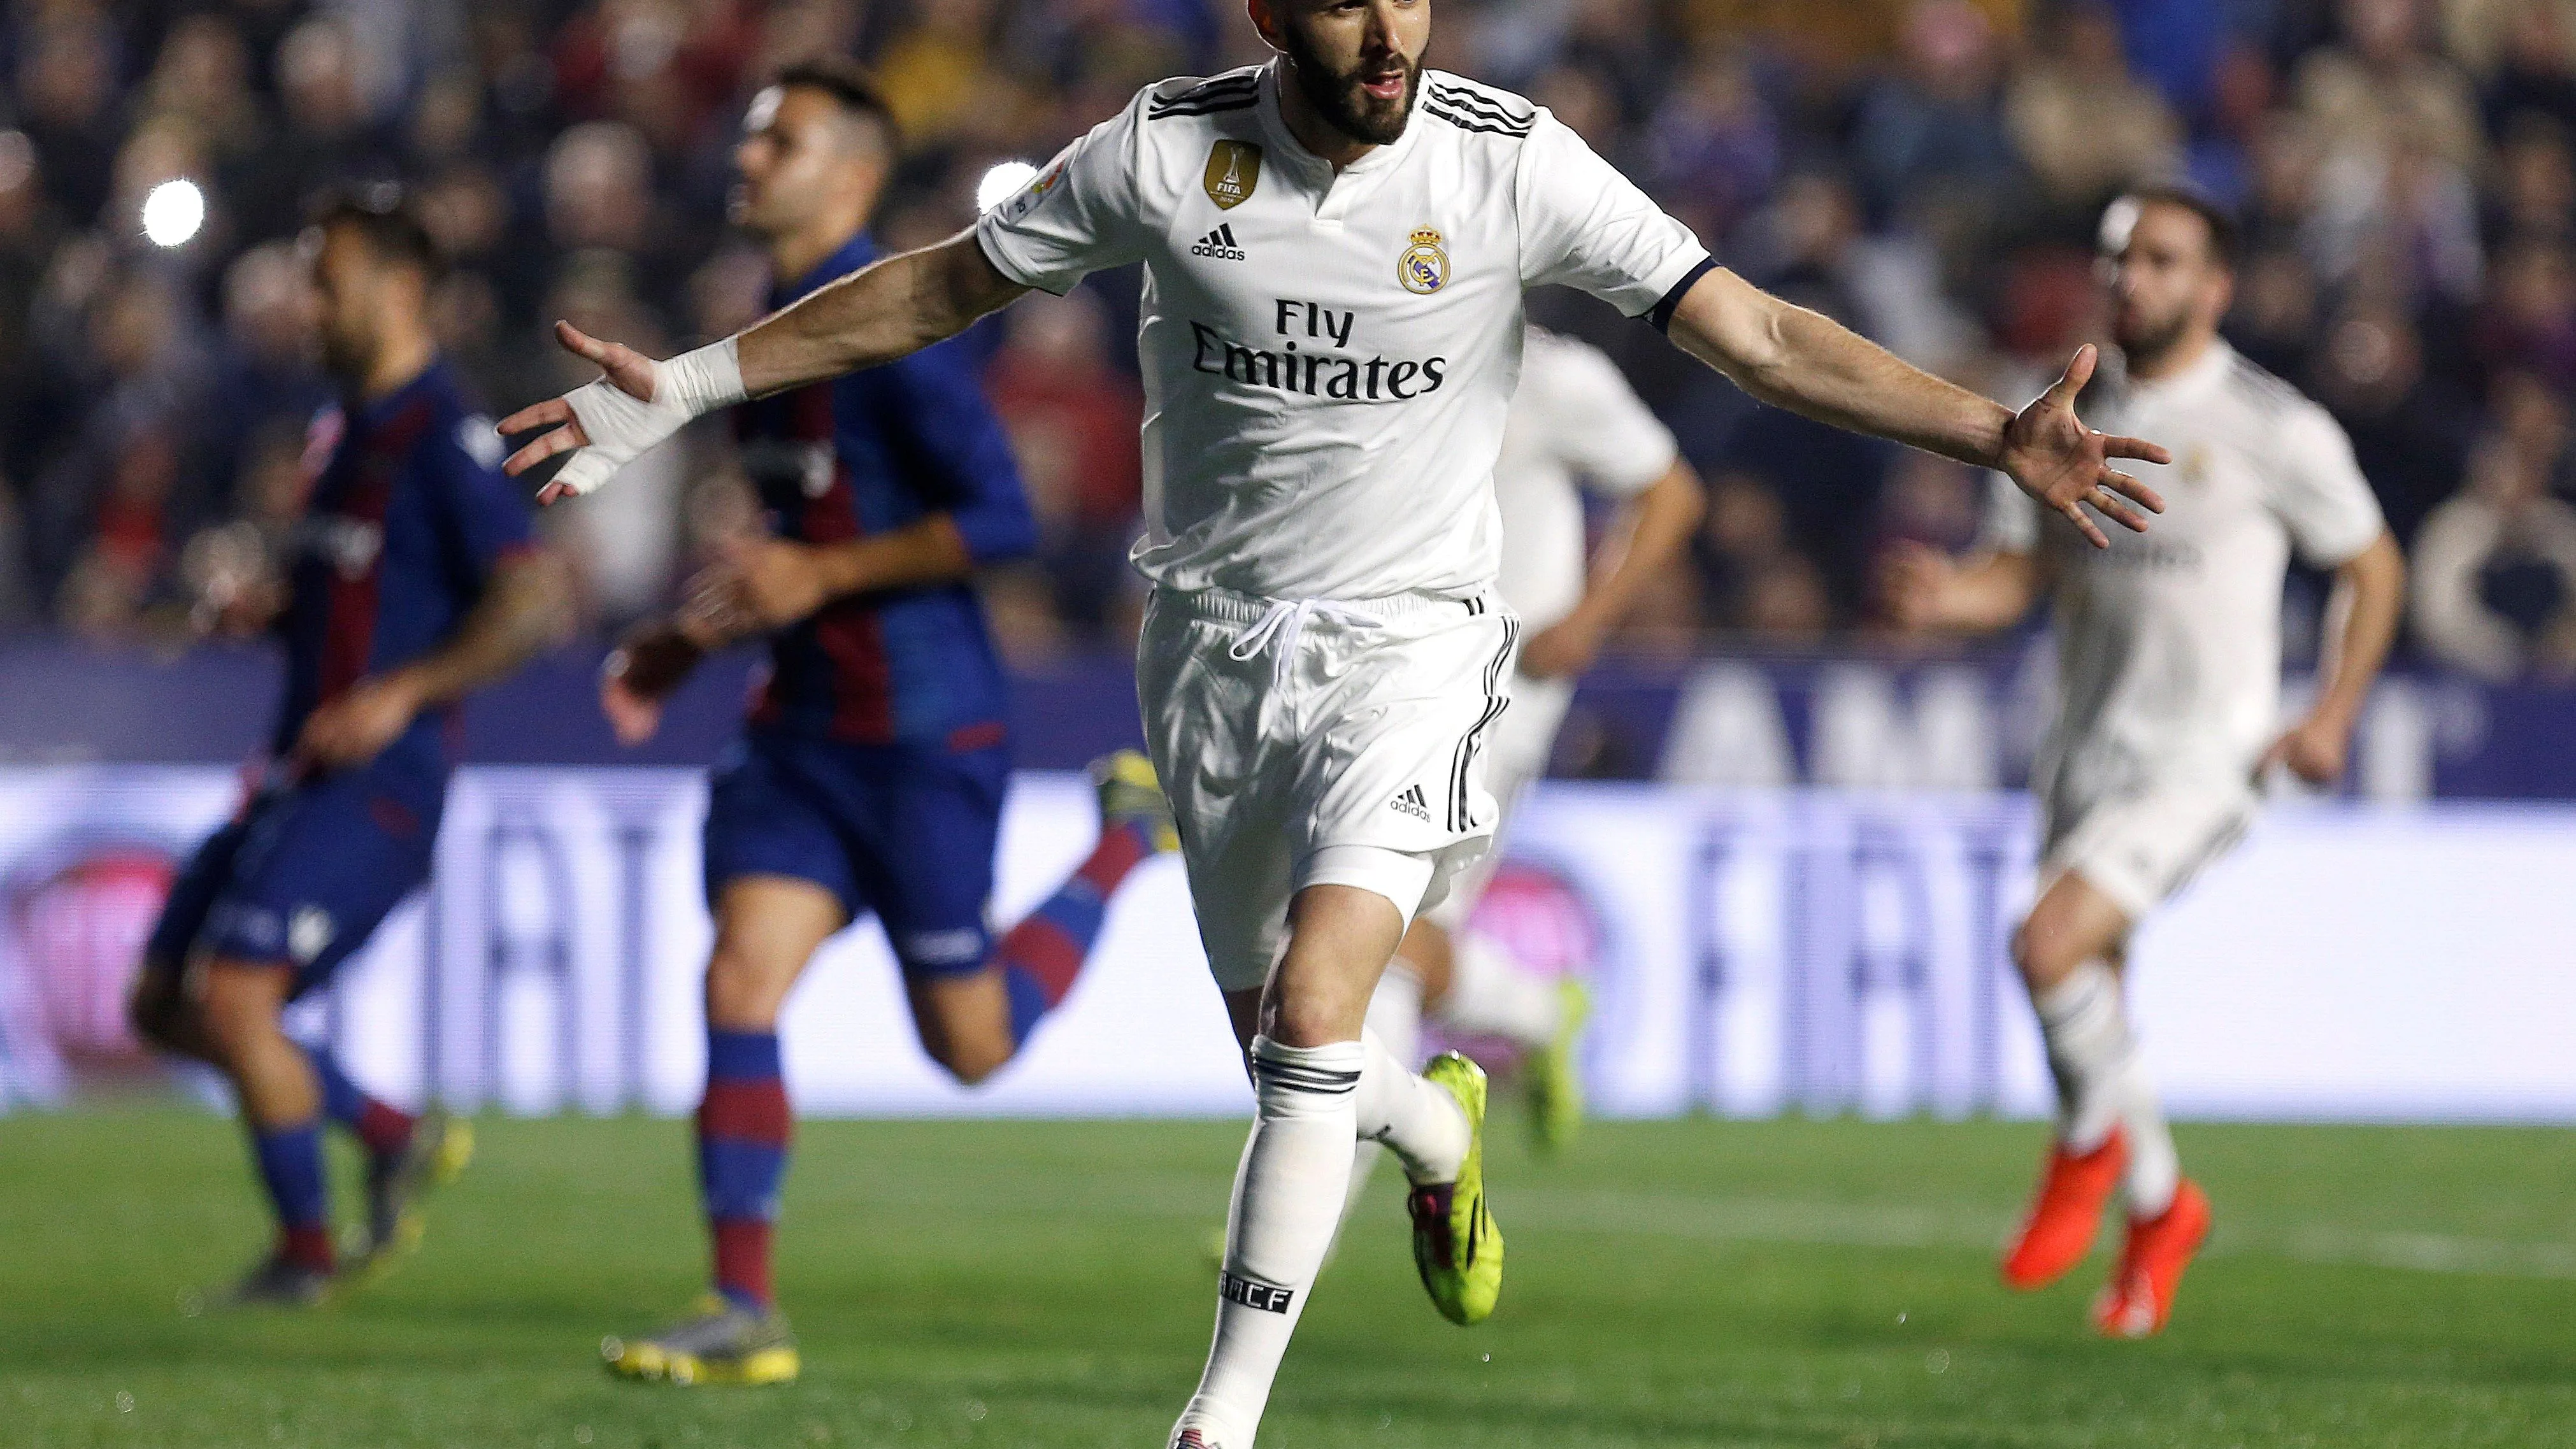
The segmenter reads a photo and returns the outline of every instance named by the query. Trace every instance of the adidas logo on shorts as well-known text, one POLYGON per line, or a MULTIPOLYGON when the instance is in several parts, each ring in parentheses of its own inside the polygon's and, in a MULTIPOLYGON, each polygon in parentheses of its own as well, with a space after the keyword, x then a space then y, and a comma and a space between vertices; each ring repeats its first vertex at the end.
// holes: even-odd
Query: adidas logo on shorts
POLYGON ((1212 231, 1191 246, 1190 255, 1238 261, 1247 260, 1249 255, 1238 244, 1228 223, 1212 231))
POLYGON ((1391 808, 1414 817, 1428 823, 1429 817, 1426 800, 1420 786, 1416 784, 1409 787, 1391 802, 1391 808))

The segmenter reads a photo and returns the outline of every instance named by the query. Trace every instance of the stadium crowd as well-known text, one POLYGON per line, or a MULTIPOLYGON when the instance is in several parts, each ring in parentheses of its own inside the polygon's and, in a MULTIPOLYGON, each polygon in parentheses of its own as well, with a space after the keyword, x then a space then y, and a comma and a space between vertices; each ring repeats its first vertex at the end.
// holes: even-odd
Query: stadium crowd
MULTIPOLYGON (((2417 654, 2495 679, 2576 676, 2576 0, 1446 0, 1434 63, 1519 90, 1551 108, 1757 282, 1842 319, 1912 360, 2007 398, 2027 394, 2095 324, 2092 236, 2103 204, 2133 180, 2187 178, 2242 217, 2236 345, 2334 410, 2415 565, 2410 639, 2417 654)), ((0 631, 55 630, 104 641, 173 637, 202 585, 293 518, 309 421, 325 401, 294 242, 307 196, 328 183, 398 184, 421 205, 454 263, 438 300, 444 341, 498 414, 583 380, 544 332, 556 316, 658 353, 733 331, 763 310, 763 264, 723 228, 729 155, 744 100, 777 65, 826 49, 867 57, 900 117, 907 156, 875 229, 894 247, 953 233, 991 165, 1046 156, 1147 81, 1260 58, 1237 0, 276 0, 9 0, 0 28, 0 631), (146 228, 145 198, 184 179, 205 210, 172 203, 146 228)), ((1873 560, 1895 538, 1969 546, 1984 485, 1966 469, 1767 411, 1588 298, 1537 295, 1534 317, 1608 348, 1710 479, 1714 502, 1688 567, 1627 628, 1627 648, 1682 652, 1724 640, 1794 648, 1877 627, 1873 560)), ((1044 526, 1040 557, 991 580, 997 627, 1017 656, 1124 639, 1139 595, 1123 556, 1139 525, 1133 270, 1017 306, 971 333, 1044 526)), ((547 519, 579 565, 587 609, 606 628, 647 608, 748 509, 721 428, 707 426, 621 480, 617 505, 556 509, 547 519)))

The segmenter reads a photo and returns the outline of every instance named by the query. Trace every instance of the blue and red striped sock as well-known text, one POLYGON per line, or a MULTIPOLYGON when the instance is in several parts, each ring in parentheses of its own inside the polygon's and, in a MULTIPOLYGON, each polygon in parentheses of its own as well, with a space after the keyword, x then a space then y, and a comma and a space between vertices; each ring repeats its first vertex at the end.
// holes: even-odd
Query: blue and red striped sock
POLYGON ((319 1085, 324 1116, 352 1132, 373 1156, 384 1159, 400 1153, 409 1145, 416 1118, 364 1092, 349 1078, 326 1047, 302 1045, 319 1085))
POLYGON ((784 1088, 778 1037, 774 1032, 738 1032, 709 1028, 707 1091, 696 1118, 701 1189, 713 1247, 715 1289, 731 1302, 750 1311, 765 1313, 773 1306, 772 1233, 791 1135, 792 1117, 784 1088))
POLYGON ((1134 867, 1155 852, 1143 826, 1116 821, 1105 825, 1093 852, 1056 893, 1020 921, 1001 941, 993 958, 1003 970, 1010 1006, 1014 1046, 1023 1045, 1045 1015, 1063 1002, 1078 977, 1101 930, 1109 899, 1134 867))
POLYGON ((286 1128, 250 1129, 256 1166, 280 1226, 278 1256, 287 1261, 329 1273, 334 1264, 318 1118, 286 1128))

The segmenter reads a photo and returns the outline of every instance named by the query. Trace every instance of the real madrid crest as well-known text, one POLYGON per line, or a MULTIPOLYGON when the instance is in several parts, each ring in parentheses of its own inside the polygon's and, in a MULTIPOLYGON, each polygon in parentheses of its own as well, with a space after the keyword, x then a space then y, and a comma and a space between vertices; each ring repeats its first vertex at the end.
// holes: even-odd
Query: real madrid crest
POLYGON ((1449 261, 1441 232, 1423 226, 1411 232, 1408 245, 1399 257, 1398 273, 1400 282, 1408 290, 1420 295, 1438 291, 1448 279, 1449 261))
POLYGON ((1259 181, 1263 152, 1257 144, 1222 138, 1213 144, 1204 172, 1203 185, 1212 202, 1221 210, 1229 210, 1250 198, 1259 181))

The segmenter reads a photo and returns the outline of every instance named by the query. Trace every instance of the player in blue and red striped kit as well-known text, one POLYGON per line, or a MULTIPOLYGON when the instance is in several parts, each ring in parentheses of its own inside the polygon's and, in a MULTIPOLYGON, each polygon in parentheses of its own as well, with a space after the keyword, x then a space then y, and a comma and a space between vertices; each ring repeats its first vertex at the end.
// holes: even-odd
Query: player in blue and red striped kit
MULTIPOLYGON (((713 1248, 715 1293, 688 1321, 650 1339, 607 1341, 609 1367, 623 1376, 685 1383, 786 1381, 798 1373, 798 1352, 772 1293, 771 1238, 791 1126, 776 1034, 780 1007, 817 947, 848 924, 873 911, 895 950, 922 1043, 958 1080, 977 1083, 1007 1063, 1075 983, 1117 886, 1139 862, 1178 843, 1150 765, 1132 752, 1096 764, 1104 820, 1095 850, 1058 892, 996 943, 984 919, 1009 765, 1005 683, 969 575, 978 566, 1028 551, 1035 531, 1004 434, 984 400, 968 354, 950 343, 884 368, 753 402, 737 414, 742 460, 770 523, 770 536, 740 543, 693 585, 679 613, 631 635, 603 678, 603 705, 624 739, 641 740, 657 726, 661 702, 708 647, 763 633, 771 639, 772 673, 713 778, 705 839, 707 888, 718 931, 707 974, 708 1079, 697 1121, 700 1179, 713 1248)), ((784 306, 875 259, 863 229, 894 156, 890 118, 865 72, 842 62, 792 66, 753 102, 738 154, 737 222, 768 245, 784 306)))
POLYGON ((307 462, 317 466, 279 578, 252 577, 216 605, 231 628, 273 627, 286 647, 286 684, 265 779, 235 820, 205 842, 181 876, 148 943, 131 1013, 144 1038, 217 1067, 235 1088, 279 1227, 276 1249, 234 1292, 236 1302, 310 1304, 328 1293, 335 1267, 319 1133, 325 1119, 353 1131, 369 1154, 369 1259, 380 1259, 417 1234, 412 1199, 471 1150, 462 1124, 415 1118, 357 1089, 327 1051, 300 1046, 281 1030, 282 1008, 327 981, 400 901, 427 879, 449 773, 451 706, 557 637, 567 593, 553 559, 532 545, 530 508, 521 489, 501 473, 491 424, 466 402, 455 374, 437 357, 427 307, 439 264, 426 230, 389 192, 331 204, 307 234, 326 356, 345 401, 317 419, 307 462))

